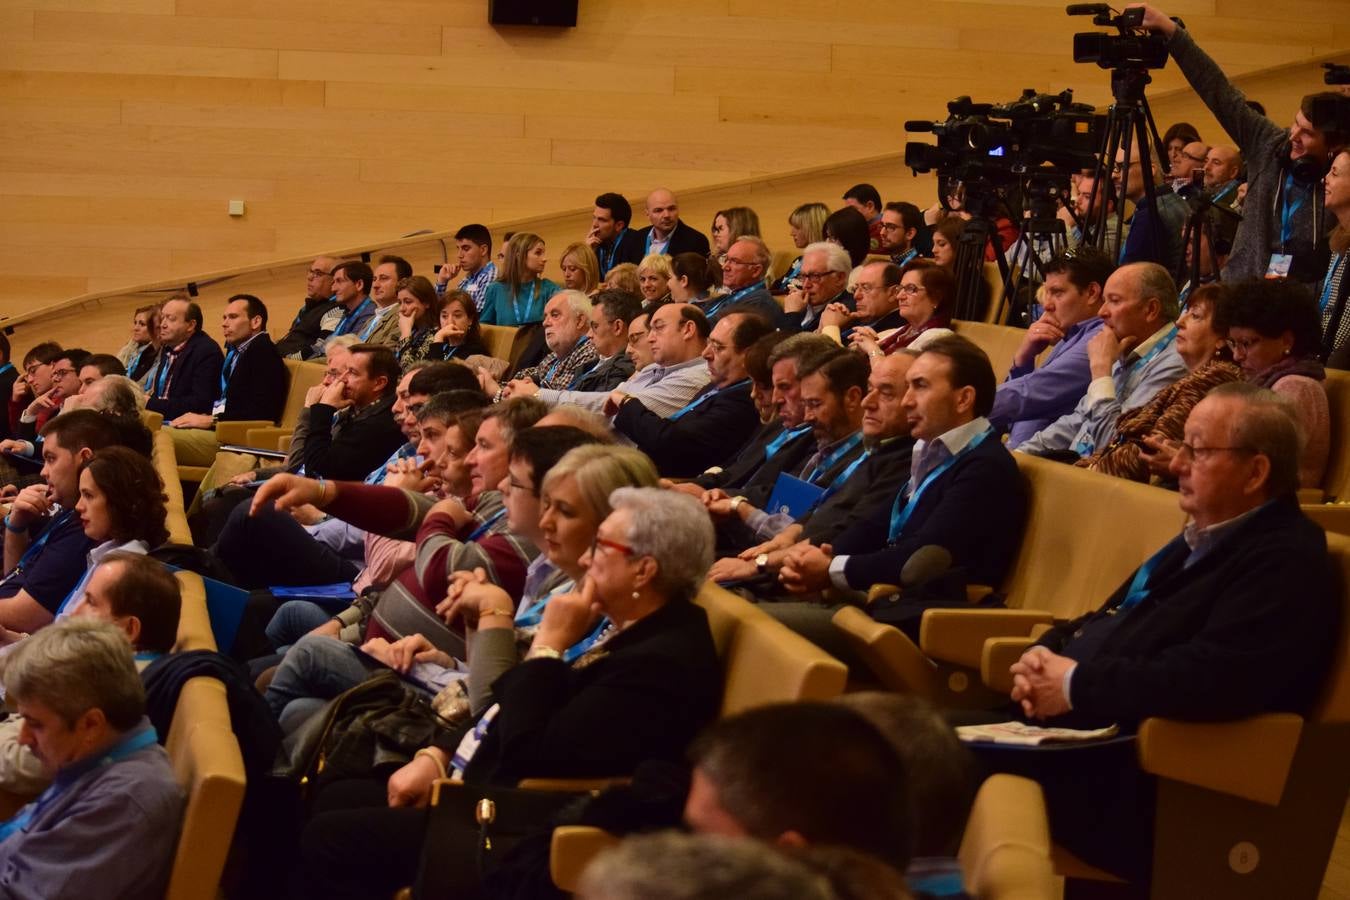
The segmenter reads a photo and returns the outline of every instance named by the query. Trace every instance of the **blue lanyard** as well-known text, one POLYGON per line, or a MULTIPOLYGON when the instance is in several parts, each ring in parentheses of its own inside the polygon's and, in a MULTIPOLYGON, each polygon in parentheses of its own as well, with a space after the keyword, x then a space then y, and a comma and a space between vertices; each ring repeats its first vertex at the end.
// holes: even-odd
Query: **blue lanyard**
POLYGON ((680 410, 678 410, 669 417, 670 420, 677 420, 716 395, 727 390, 731 390, 750 383, 750 379, 747 378, 725 388, 714 388, 702 394, 680 410))
POLYGON ((928 474, 902 507, 901 502, 904 497, 903 490, 897 497, 893 508, 888 536, 889 542, 895 542, 913 512, 921 496, 928 487, 965 455, 972 451, 995 431, 991 426, 971 440, 960 452, 949 458, 928 474))
MULTIPOLYGON (((559 368, 565 361, 566 357, 558 357, 545 374, 543 381, 550 381, 559 368)), ((576 344, 571 352, 576 352, 582 348, 588 341, 588 337, 583 336, 576 344)), ((568 356, 572 355, 569 352, 568 356)))
POLYGON ((812 426, 804 424, 791 429, 785 429, 767 445, 764 452, 766 460, 772 459, 775 454, 779 452, 786 443, 810 430, 812 426))
POLYGON ((227 351, 225 359, 222 368, 220 382, 220 391, 219 396, 223 399, 225 395, 228 382, 232 375, 239 358, 240 350, 235 347, 230 347, 227 351))
MULTIPOLYGON (((23 807, 12 818, 0 825, 0 842, 27 827, 36 815, 58 797, 78 776, 63 779, 59 776, 35 801, 23 807)), ((118 743, 96 761, 83 761, 77 764, 82 772, 107 766, 155 744, 158 739, 154 728, 148 727, 118 743)))
POLYGON ((619 230, 614 237, 613 242, 609 250, 605 252, 601 249, 597 249, 597 256, 600 262, 600 273, 603 278, 611 268, 626 229, 626 228, 619 230))
MULTIPOLYGON (((515 291, 511 300, 513 312, 516 320, 514 324, 518 326, 525 324, 525 317, 521 310, 519 303, 519 293, 520 285, 516 285, 515 291)), ((525 312, 530 311, 534 301, 535 290, 538 280, 531 281, 528 295, 525 302, 525 312)))
POLYGON ((506 514, 506 510, 503 508, 479 525, 469 536, 467 540, 470 542, 476 541, 484 535, 506 514))
POLYGON ((818 462, 806 476, 806 480, 814 484, 817 478, 823 475, 841 459, 861 443, 863 435, 860 431, 851 435, 844 443, 818 462))
POLYGON ((128 377, 132 375, 138 367, 146 350, 152 347, 152 344, 147 344, 137 350, 136 354, 128 361, 126 369, 128 377))
POLYGON ((736 302, 762 286, 758 282, 744 287, 722 298, 709 309, 705 311, 705 316, 710 322, 717 313, 722 307, 736 302))
POLYGON ((74 510, 64 510, 54 517, 48 526, 38 538, 23 553, 17 566, 4 579, 0 579, 0 583, 7 581, 16 574, 23 572, 29 564, 38 555, 53 533, 63 526, 74 514, 74 510))
POLYGON ((568 383, 567 389, 573 389, 585 378, 589 376, 598 370, 607 362, 609 358, 600 358, 595 364, 584 372, 577 375, 568 383))
POLYGON ((1 375, 15 368, 12 362, 8 362, 1 366, 0 367, 0 375, 1 375))
POLYGON ((156 369, 154 394, 155 398, 167 398, 167 388, 171 370, 176 357, 175 351, 165 347, 160 358, 158 370, 156 369))
POLYGON ((367 296, 355 309, 345 314, 337 326, 334 330, 333 334, 337 336, 345 334, 352 328, 355 321, 366 309, 372 305, 371 297, 367 296))
MULTIPOLYGON (((1168 333, 1144 356, 1138 359, 1126 370, 1122 368, 1120 373, 1121 379, 1116 388, 1118 388, 1125 383, 1134 371, 1146 365, 1155 357, 1165 350, 1175 339, 1177 332, 1176 326, 1172 325, 1168 333)), ((1081 457, 1089 457, 1095 450, 1095 440, 1089 439, 1091 435, 1086 435, 1075 443, 1073 450, 1081 457)))
POLYGON ((530 627, 540 624, 545 607, 552 598, 561 594, 570 592, 576 589, 575 580, 569 579, 562 584, 555 588, 517 615, 515 619, 515 624, 520 627, 530 627))
POLYGON ((1333 286, 1335 282, 1335 276, 1345 263, 1348 255, 1343 252, 1336 254, 1327 272, 1319 302, 1320 309, 1324 314, 1331 299, 1333 286))
POLYGON ((1153 555, 1139 568, 1131 582, 1125 596, 1121 602, 1111 613, 1116 614, 1125 612, 1132 608, 1149 595, 1148 581, 1162 558, 1171 551, 1178 540, 1184 540, 1184 537, 1179 536, 1168 543, 1153 555))
MULTIPOLYGON (((1300 188, 1291 173, 1286 175, 1282 187, 1283 196, 1281 237, 1282 251, 1287 252, 1287 245, 1293 236, 1293 217, 1306 201, 1311 194, 1311 189, 1305 191, 1300 188)), ((1313 235, 1313 240, 1317 241, 1318 235, 1313 235)))

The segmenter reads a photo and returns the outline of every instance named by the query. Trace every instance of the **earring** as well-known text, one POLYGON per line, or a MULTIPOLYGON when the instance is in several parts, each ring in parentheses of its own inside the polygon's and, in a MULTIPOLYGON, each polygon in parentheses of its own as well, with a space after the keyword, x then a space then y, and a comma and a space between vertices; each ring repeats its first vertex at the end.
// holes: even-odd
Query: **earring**
POLYGON ((632 600, 636 601, 640 599, 640 593, 635 589, 632 593, 632 600))

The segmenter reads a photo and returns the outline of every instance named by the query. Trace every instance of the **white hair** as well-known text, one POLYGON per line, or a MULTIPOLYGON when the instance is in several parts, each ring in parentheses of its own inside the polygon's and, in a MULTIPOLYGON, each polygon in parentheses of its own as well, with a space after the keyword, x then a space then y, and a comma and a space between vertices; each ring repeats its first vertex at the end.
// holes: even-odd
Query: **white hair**
POLYGON ((806 246, 803 251, 803 259, 806 255, 815 253, 824 254, 826 258, 828 270, 832 272, 847 273, 851 271, 852 265, 851 259, 847 251, 840 245, 830 242, 821 241, 812 243, 806 246))

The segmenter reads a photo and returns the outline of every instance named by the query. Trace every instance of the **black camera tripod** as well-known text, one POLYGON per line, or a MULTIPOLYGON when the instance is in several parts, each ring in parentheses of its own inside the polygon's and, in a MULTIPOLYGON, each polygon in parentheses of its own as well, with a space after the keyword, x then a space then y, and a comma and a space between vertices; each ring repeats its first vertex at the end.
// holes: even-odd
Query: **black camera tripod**
POLYGON ((1230 207, 1216 202, 1213 197, 1204 193, 1200 185, 1184 197, 1190 210, 1183 232, 1183 245, 1186 249, 1186 266, 1184 272, 1187 279, 1185 286, 1187 294, 1202 283, 1201 271, 1204 263, 1208 261, 1211 279, 1215 281, 1221 280, 1215 214, 1241 222, 1242 214, 1230 207), (1207 255, 1202 255, 1207 244, 1207 255))

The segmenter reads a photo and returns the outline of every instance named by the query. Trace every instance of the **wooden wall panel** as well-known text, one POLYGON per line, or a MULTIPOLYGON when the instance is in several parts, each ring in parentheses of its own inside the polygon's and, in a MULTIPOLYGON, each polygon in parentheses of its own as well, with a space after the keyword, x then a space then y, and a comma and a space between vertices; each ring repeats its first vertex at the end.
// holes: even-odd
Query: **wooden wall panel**
MULTIPOLYGON (((688 214, 704 229, 712 210, 732 200, 707 187, 735 182, 776 221, 805 196, 802 178, 774 179, 750 188, 746 180, 822 165, 842 165, 837 178, 816 177, 811 196, 835 203, 859 161, 902 150, 906 119, 938 119, 955 94, 1002 102, 1028 86, 1055 91, 1071 86, 1086 103, 1109 101, 1108 73, 1070 60, 1071 36, 1091 23, 1064 15, 1062 0, 930 0, 918 17, 912 4, 826 0, 582 0, 577 29, 489 28, 485 0, 5 0, 0 14, 0 315, 16 315, 70 295, 381 241, 418 231, 560 213, 539 226, 560 242, 580 234, 591 197, 611 188, 639 198, 658 183, 686 193, 688 214), (246 201, 245 217, 227 216, 230 199, 246 201)), ((1178 0, 1169 4, 1229 72, 1242 75, 1283 109, 1311 80, 1307 67, 1282 81, 1261 81, 1265 73, 1350 46, 1350 20, 1344 0, 1178 0)), ((1210 134, 1217 129, 1169 65, 1151 87, 1162 123, 1184 113, 1210 134)), ((927 201, 932 189, 893 161, 863 169, 886 184, 886 194, 927 201)))

